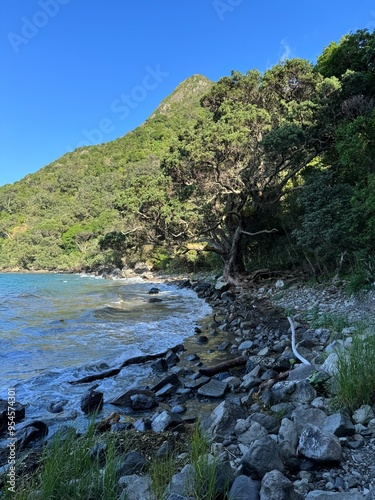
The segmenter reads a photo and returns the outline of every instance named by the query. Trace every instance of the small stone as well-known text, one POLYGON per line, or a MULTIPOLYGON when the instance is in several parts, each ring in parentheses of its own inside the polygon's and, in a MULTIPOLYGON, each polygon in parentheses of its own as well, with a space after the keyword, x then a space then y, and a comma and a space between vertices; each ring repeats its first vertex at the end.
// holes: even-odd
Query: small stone
POLYGON ((253 347, 254 343, 253 341, 249 340, 243 342, 238 346, 238 350, 240 351, 250 349, 253 347))
POLYGON ((198 337, 197 338, 195 342, 198 344, 204 344, 208 343, 209 340, 207 336, 201 335, 198 337))
POLYGON ((352 418, 355 423, 360 424, 365 424, 375 417, 374 413, 372 409, 369 405, 363 405, 353 413, 352 418))

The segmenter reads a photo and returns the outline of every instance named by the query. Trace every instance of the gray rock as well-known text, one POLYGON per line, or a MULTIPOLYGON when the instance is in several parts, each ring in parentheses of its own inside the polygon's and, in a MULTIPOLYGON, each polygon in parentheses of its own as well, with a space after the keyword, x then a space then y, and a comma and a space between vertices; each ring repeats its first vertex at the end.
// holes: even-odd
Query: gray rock
POLYGON ((280 447, 283 459, 284 462, 288 465, 289 463, 294 464, 296 460, 296 452, 298 444, 298 437, 296 424, 290 420, 286 418, 284 418, 281 423, 280 429, 278 435, 278 443, 280 447))
POLYGON ((294 392, 296 388, 296 381, 284 381, 282 382, 278 382, 271 387, 272 398, 273 404, 290 401, 291 397, 294 392))
POLYGON ((80 405, 81 409, 85 414, 94 413, 100 410, 103 406, 103 393, 95 390, 91 390, 83 396, 81 400, 80 405))
POLYGON ((17 449, 22 450, 34 444, 42 439, 47 436, 49 431, 48 426, 44 422, 36 420, 24 426, 16 431, 16 440, 15 445, 17 449))
POLYGON ((120 500, 156 500, 156 496, 152 491, 152 481, 149 475, 143 476, 133 475, 130 475, 119 478, 119 486, 124 489, 120 496, 120 500))
POLYGON ((328 356, 321 367, 322 370, 326 372, 330 375, 333 376, 337 375, 338 371, 337 365, 338 363, 338 357, 337 353, 333 352, 328 356))
POLYGON ((162 359, 157 359, 156 361, 152 362, 150 366, 151 366, 152 370, 156 372, 165 372, 168 370, 168 366, 166 361, 165 358, 160 358, 162 359))
POLYGON ((176 365, 180 360, 179 356, 174 352, 171 350, 170 350, 165 357, 166 363, 167 361, 168 368, 170 368, 176 365))
POLYGON ((240 434, 237 436, 238 442, 239 442, 247 446, 251 445, 253 442, 259 439, 268 435, 268 431, 261 425, 258 423, 254 421, 255 422, 250 422, 250 426, 249 427, 245 432, 240 434))
POLYGON ((200 336, 196 338, 195 342, 198 344, 204 344, 208 343, 209 340, 207 336, 203 335, 200 335, 200 336))
POLYGON ((261 382, 260 378, 249 373, 250 374, 246 374, 243 378, 243 380, 240 386, 243 389, 248 390, 261 384, 261 382))
POLYGON ((300 497, 294 490, 292 482, 287 478, 278 470, 274 470, 267 473, 264 477, 261 484, 260 496, 260 500, 298 500, 300 497))
POLYGON ((167 497, 172 494, 177 494, 185 496, 194 496, 195 483, 196 473, 194 468, 192 464, 187 464, 180 472, 172 476, 172 478, 164 493, 163 497, 167 497))
POLYGON ((314 371, 317 369, 314 365, 298 364, 300 365, 296 365, 294 369, 289 372, 288 379, 289 381, 304 380, 314 371))
POLYGON ((271 415, 268 415, 264 413, 256 412, 258 413, 254 413, 248 418, 252 421, 258 422, 261 425, 271 434, 276 434, 279 432, 280 426, 280 420, 275 417, 271 415))
POLYGON ((216 283, 215 286, 215 290, 220 292, 224 292, 230 289, 230 285, 222 278, 219 278, 216 283))
POLYGON ((240 351, 250 349, 253 347, 254 343, 254 342, 250 340, 247 340, 243 342, 238 346, 238 350, 240 351))
POLYGON ((304 500, 362 500, 366 497, 360 493, 352 492, 329 492, 320 490, 310 491, 304 500))
POLYGON ((303 404, 304 403, 310 403, 317 395, 316 391, 307 380, 298 380, 296 381, 289 381, 279 382, 274 385, 271 390, 273 397, 273 402, 285 402, 289 401, 303 404))
POLYGON ((252 480, 249 476, 241 475, 236 477, 232 485, 228 495, 228 500, 259 500, 259 496, 260 486, 259 482, 252 480))
POLYGON ((295 492, 302 496, 302 498, 306 498, 304 497, 311 491, 311 487, 309 484, 308 480, 305 478, 299 480, 293 481, 293 485, 295 492))
POLYGON ((187 408, 185 405, 177 405, 172 407, 171 412, 174 413, 181 414, 186 412, 187 408))
POLYGON ((186 381, 184 385, 185 385, 186 388, 193 389, 193 390, 198 389, 205 384, 209 382, 210 378, 210 377, 205 376, 201 376, 195 380, 190 381, 186 381))
POLYGON ((174 440, 170 439, 165 441, 162 444, 155 453, 155 458, 158 459, 165 457, 171 456, 175 448, 174 440))
POLYGON ((181 386, 181 382, 179 378, 176 374, 172 374, 167 376, 162 379, 151 388, 151 392, 155 392, 155 393, 167 385, 171 385, 177 388, 181 386))
POLYGON ((154 397, 151 397, 141 393, 139 394, 135 394, 131 396, 130 397, 131 404, 131 408, 136 411, 145 410, 150 409, 156 406, 157 406, 158 403, 156 402, 154 397))
MULTIPOLYGON (((128 407, 132 408, 133 405, 131 397, 135 395, 144 396, 148 398, 153 399, 155 396, 154 392, 149 390, 144 389, 140 389, 134 388, 127 391, 121 395, 109 401, 112 405, 128 407)), ((155 400, 153 406, 158 405, 155 400)))
POLYGON ((368 493, 365 497, 366 500, 375 500, 375 487, 373 487, 368 493))
POLYGON ((349 416, 345 414, 340 413, 336 413, 327 417, 324 423, 323 427, 323 431, 328 432, 334 434, 338 437, 350 436, 355 434, 355 429, 353 424, 349 416))
POLYGON ((370 406, 368 405, 362 405, 361 407, 354 412, 352 416, 353 420, 356 424, 365 424, 369 422, 369 421, 375 417, 374 412, 370 406))
POLYGON ((321 463, 324 462, 334 463, 341 462, 342 458, 342 450, 341 445, 337 437, 330 433, 323 432, 320 428, 314 425, 307 424, 302 431, 299 443, 299 451, 307 458, 321 463))
POLYGON ((148 462, 145 456, 140 453, 136 451, 130 451, 125 454, 120 460, 116 468, 116 473, 117 477, 126 476, 137 474, 143 472, 147 469, 148 462))
POLYGON ((183 423, 181 418, 178 414, 170 412, 166 410, 154 417, 152 424, 152 430, 157 433, 172 429, 183 423))
POLYGON ((292 402, 300 403, 302 404, 309 403, 314 400, 317 396, 317 392, 313 386, 306 380, 301 380, 296 382, 296 387, 291 399, 292 402))
POLYGON ((167 384, 155 393, 156 397, 164 397, 169 395, 173 393, 176 389, 174 385, 170 384, 167 384))
POLYGON ((291 418, 296 425, 298 435, 300 436, 303 429, 306 425, 310 423, 322 428, 327 417, 326 413, 316 408, 312 408, 304 406, 302 406, 293 410, 291 418))
POLYGON ((152 428, 150 419, 146 418, 142 418, 134 422, 134 427, 137 431, 141 432, 145 432, 151 430, 152 428))
POLYGON ((254 474, 258 477, 262 478, 266 473, 276 469, 282 472, 285 472, 285 467, 281 458, 281 451, 279 446, 270 436, 266 436, 254 442, 250 447, 247 453, 242 457, 241 462, 247 472, 252 475, 254 474))
POLYGON ((219 398, 223 397, 227 389, 227 383, 224 381, 220 381, 216 379, 212 378, 209 382, 198 389, 198 394, 202 396, 215 398, 219 398))
POLYGON ((310 340, 316 343, 317 344, 326 344, 329 339, 330 335, 330 331, 327 329, 319 328, 315 330, 313 330, 309 329, 304 332, 302 336, 303 340, 310 340))
POLYGON ((211 437, 216 441, 221 441, 228 437, 233 431, 238 419, 243 419, 246 415, 243 408, 229 401, 224 401, 218 405, 208 417, 201 421, 200 428, 203 433, 211 437))

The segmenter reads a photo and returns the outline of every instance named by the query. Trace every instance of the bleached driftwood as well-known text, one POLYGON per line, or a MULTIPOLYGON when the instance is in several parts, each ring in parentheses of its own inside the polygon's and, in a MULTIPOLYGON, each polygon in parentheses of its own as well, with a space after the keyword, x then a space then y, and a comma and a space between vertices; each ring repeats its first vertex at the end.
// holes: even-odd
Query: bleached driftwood
POLYGON ((292 337, 292 350, 294 354, 302 363, 307 365, 311 365, 311 363, 303 357, 303 356, 299 354, 296 348, 295 339, 295 327, 293 321, 290 317, 287 317, 291 327, 292 337))

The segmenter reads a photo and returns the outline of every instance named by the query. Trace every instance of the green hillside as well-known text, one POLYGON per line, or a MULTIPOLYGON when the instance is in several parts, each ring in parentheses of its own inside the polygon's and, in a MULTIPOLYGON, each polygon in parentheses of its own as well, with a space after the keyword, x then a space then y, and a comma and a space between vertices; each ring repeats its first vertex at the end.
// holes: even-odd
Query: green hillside
POLYGON ((145 234, 144 227, 147 217, 157 216, 153 211, 165 196, 166 180, 159 168, 161 158, 169 148, 171 141, 188 125, 205 113, 199 103, 201 97, 211 88, 212 82, 200 75, 194 75, 180 84, 171 95, 167 97, 145 123, 130 133, 110 143, 79 148, 14 184, 0 187, 0 269, 41 269, 78 270, 113 260, 113 252, 101 250, 98 243, 105 234, 115 231, 121 233, 132 231, 137 228, 137 257, 143 257, 141 250, 144 245, 153 244, 153 237, 159 243, 159 235, 145 234), (125 207, 123 200, 125 193, 129 206, 125 207), (142 187, 142 196, 138 193, 142 187), (155 207, 146 207, 146 203, 155 207))

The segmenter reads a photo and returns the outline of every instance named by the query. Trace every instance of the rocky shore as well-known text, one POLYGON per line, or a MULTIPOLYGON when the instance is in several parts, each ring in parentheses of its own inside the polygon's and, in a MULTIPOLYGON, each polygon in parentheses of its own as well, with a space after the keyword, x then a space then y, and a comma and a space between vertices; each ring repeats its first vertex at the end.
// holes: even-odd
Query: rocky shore
MULTIPOLYGON (((217 460, 215 485, 218 499, 224 496, 224 484, 229 488, 228 498, 234 500, 252 500, 305 499, 310 500, 375 498, 375 406, 364 405, 351 412, 338 411, 333 405, 337 357, 335 350, 338 342, 349 346, 355 321, 364 320, 370 325, 374 319, 375 293, 365 292, 357 298, 348 299, 337 282, 318 288, 281 280, 267 280, 256 285, 245 279, 234 289, 220 280, 205 279, 197 281, 180 279, 177 286, 192 288, 212 306, 214 314, 211 319, 198 325, 192 325, 193 336, 183 344, 145 362, 152 364, 153 376, 145 379, 140 387, 130 389, 119 395, 102 394, 94 381, 82 383, 83 396, 80 410, 88 415, 98 410, 97 431, 123 432, 129 429, 147 437, 157 435, 161 443, 186 433, 188 427, 198 422, 201 430, 211 441, 211 453, 217 460), (326 316, 339 314, 346 317, 347 323, 338 331, 317 325, 326 316), (290 325, 285 315, 291 316, 296 333, 296 349, 310 364, 300 363, 292 349, 290 325)), ((146 459, 140 452, 135 466, 127 456, 121 457, 119 481, 123 490, 121 498, 145 500, 155 498, 150 489, 150 479, 144 466, 146 459)), ((28 422, 21 404, 17 409, 17 447, 25 453, 48 440, 48 430, 42 422, 28 422)), ((178 500, 194 498, 194 467, 188 463, 172 479, 165 492, 165 499, 178 500)), ((4 431, 6 418, 5 401, 0 406, 0 432, 4 431)), ((158 289, 150 286, 150 299, 157 300, 158 289)), ((6 449, 0 455, 4 463, 6 449)))

